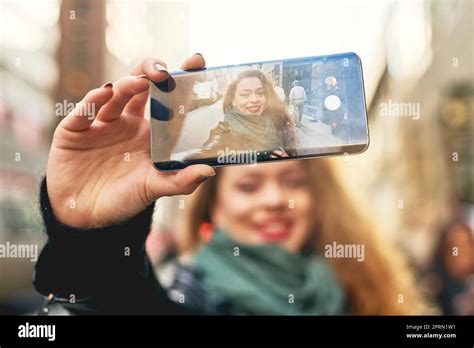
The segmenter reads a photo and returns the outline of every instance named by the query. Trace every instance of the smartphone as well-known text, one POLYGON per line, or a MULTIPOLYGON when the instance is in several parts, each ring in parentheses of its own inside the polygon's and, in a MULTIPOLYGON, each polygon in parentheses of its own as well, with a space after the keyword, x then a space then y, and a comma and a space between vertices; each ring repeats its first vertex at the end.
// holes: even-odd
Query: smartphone
POLYGON ((151 82, 150 89, 151 154, 153 164, 159 171, 175 171, 199 163, 217 166, 237 165, 286 160, 361 153, 369 147, 369 136, 361 59, 354 52, 331 55, 277 60, 172 72, 167 80, 160 83, 151 82))

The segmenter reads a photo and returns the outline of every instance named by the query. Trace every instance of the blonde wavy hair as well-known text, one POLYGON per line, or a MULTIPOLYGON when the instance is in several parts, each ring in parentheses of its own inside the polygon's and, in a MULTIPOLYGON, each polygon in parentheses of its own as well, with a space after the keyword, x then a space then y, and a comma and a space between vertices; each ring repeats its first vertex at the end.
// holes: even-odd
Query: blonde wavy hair
MULTIPOLYGON (((324 256, 324 246, 336 242, 340 244, 361 244, 365 246, 365 261, 359 262, 353 258, 331 258, 327 259, 340 283, 347 294, 350 313, 357 315, 390 315, 425 314, 427 308, 415 285, 415 281, 401 253, 385 241, 381 241, 369 219, 359 210, 340 183, 330 159, 320 159, 302 161, 312 179, 308 186, 316 200, 325 204, 317 204, 314 213, 313 230, 317 237, 314 247, 314 252, 324 256)), ((206 182, 192 195, 188 197, 186 213, 178 243, 182 254, 192 254, 198 250, 202 242, 198 232, 202 223, 210 222, 211 210, 215 203, 220 170, 218 169, 215 177, 206 182)))

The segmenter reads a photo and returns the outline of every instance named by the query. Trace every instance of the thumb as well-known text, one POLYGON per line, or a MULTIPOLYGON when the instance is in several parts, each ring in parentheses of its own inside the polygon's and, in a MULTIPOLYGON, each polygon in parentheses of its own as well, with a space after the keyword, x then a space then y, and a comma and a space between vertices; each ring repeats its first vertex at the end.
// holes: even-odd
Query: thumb
POLYGON ((151 202, 164 196, 172 196, 192 193, 201 183, 214 176, 215 172, 213 168, 207 165, 197 164, 185 168, 177 172, 171 173, 165 173, 156 171, 156 169, 152 169, 154 173, 151 176, 151 180, 147 180, 146 188, 147 194, 146 193, 147 199, 151 202))
POLYGON ((178 194, 189 194, 193 192, 199 185, 211 177, 215 176, 215 172, 213 168, 207 165, 203 165, 199 164, 190 166, 176 173, 172 180, 176 188, 180 193, 178 194))

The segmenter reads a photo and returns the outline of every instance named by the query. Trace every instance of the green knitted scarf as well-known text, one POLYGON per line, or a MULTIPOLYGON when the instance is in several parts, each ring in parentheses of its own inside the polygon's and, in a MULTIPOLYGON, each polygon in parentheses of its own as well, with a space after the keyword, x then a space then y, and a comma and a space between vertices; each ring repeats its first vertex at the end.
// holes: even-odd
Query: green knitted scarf
POLYGON ((332 315, 345 314, 345 294, 333 275, 331 269, 323 258, 315 256, 304 256, 300 254, 288 252, 274 244, 252 245, 239 243, 231 239, 225 231, 217 231, 209 242, 197 254, 194 260, 195 267, 202 272, 202 284, 205 290, 213 297, 226 302, 230 305, 231 314, 282 315, 332 315))

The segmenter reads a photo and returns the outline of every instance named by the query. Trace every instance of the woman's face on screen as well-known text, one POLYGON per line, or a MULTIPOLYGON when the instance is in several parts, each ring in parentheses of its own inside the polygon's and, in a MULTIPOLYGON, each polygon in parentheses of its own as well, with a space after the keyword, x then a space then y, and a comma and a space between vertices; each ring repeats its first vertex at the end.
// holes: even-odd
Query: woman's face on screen
POLYGON ((260 79, 256 77, 247 77, 240 80, 237 84, 233 102, 233 106, 243 113, 257 116, 261 115, 265 106, 266 102, 265 90, 263 85, 260 79))
POLYGON ((288 161, 279 163, 261 164, 254 166, 242 166, 227 168, 223 168, 218 182, 216 203, 212 210, 212 221, 215 226, 223 229, 235 240, 243 243, 252 244, 272 243, 281 245, 285 249, 292 251, 299 251, 308 239, 311 229, 311 218, 313 203, 313 199, 309 189, 309 176, 301 162, 288 161))

